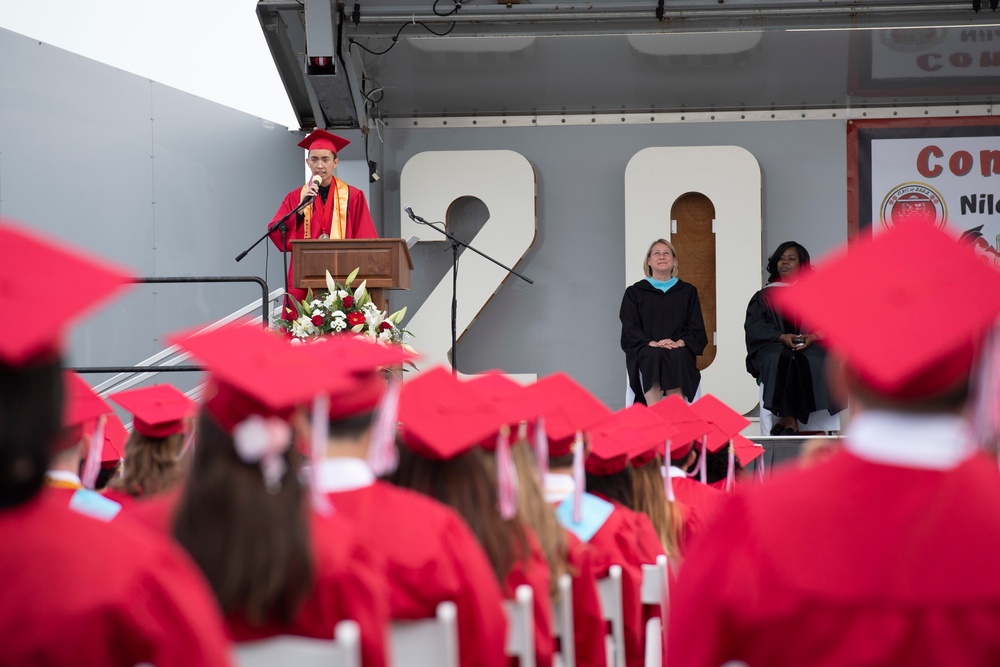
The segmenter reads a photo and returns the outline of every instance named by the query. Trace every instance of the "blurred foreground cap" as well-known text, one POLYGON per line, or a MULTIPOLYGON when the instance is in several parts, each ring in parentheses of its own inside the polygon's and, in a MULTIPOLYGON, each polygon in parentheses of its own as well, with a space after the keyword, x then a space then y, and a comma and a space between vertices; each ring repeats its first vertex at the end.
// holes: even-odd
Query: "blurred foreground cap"
POLYGON ((570 455, 576 432, 585 431, 594 424, 601 421, 611 415, 612 411, 586 389, 565 373, 558 372, 540 379, 526 389, 526 397, 534 397, 538 401, 556 399, 557 404, 544 412, 544 426, 548 439, 549 454, 553 457, 570 455))
POLYGON ((404 444, 418 455, 434 460, 444 461, 456 458, 496 434, 502 416, 477 391, 453 377, 451 370, 443 366, 437 366, 424 372, 404 384, 400 397, 399 412, 400 430, 404 444))
POLYGON ((302 346, 293 346, 282 337, 263 330, 257 325, 234 324, 209 331, 172 336, 171 341, 198 359, 210 371, 211 379, 205 407, 227 431, 231 431, 236 425, 252 415, 287 418, 296 406, 309 402, 319 393, 338 391, 350 384, 350 378, 340 374, 323 372, 315 367, 314 358, 303 353, 302 346))
POLYGON ((185 430, 184 420, 197 412, 197 404, 170 384, 161 384, 155 386, 119 392, 108 397, 133 414, 133 429, 139 434, 148 438, 164 438, 185 430))
POLYGON ((63 335, 70 323, 123 289, 132 279, 130 273, 13 225, 8 221, 0 220, 0 310, 10 314, 22 312, 27 304, 35 302, 49 288, 58 286, 66 295, 55 305, 42 304, 32 309, 31 316, 20 319, 15 326, 4 326, 0 332, 0 360, 12 366, 24 365, 39 357, 58 352, 63 335))
POLYGON ((844 360, 851 371, 874 392, 900 400, 922 399, 951 389, 969 374, 982 336, 1000 312, 1000 272, 949 233, 924 224, 907 224, 856 242, 826 259, 793 285, 776 293, 774 304, 782 312, 803 322, 805 328, 821 333, 823 344, 844 360))

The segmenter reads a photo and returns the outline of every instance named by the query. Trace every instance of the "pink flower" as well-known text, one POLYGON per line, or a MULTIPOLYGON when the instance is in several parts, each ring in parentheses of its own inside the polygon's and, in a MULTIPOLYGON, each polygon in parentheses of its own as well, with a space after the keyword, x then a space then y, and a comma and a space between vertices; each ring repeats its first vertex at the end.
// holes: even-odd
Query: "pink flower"
POLYGON ((311 320, 313 325, 317 327, 321 327, 324 323, 322 315, 318 314, 313 315, 311 320))
POLYGON ((349 308, 353 307, 354 303, 354 296, 345 296, 342 301, 344 307, 349 308))

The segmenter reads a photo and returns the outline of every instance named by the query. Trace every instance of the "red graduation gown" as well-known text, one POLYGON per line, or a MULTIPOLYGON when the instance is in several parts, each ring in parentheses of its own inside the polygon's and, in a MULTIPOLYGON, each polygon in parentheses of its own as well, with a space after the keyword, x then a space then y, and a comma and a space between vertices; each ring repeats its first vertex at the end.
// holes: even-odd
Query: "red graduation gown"
POLYGON ((516 588, 521 585, 528 585, 532 588, 534 596, 533 605, 535 630, 534 635, 537 667, 551 667, 555 649, 555 640, 552 629, 551 588, 551 576, 547 561, 536 537, 530 529, 526 529, 530 551, 527 557, 516 560, 506 578, 505 591, 508 597, 512 599, 516 588))
POLYGON ((572 577, 574 636, 576 663, 581 667, 607 667, 605 640, 606 629, 596 584, 596 577, 591 547, 578 539, 573 533, 566 531, 567 539, 567 558, 572 577))
POLYGON ((501 667, 506 664, 505 654, 506 622, 502 606, 503 594, 486 554, 461 516, 452 509, 421 494, 380 481, 366 487, 327 494, 339 514, 351 521, 359 535, 359 539, 385 559, 391 618, 397 619, 417 619, 433 617, 438 603, 447 600, 453 601, 457 608, 460 660, 461 667, 501 667))
POLYGON ((696 539, 681 571, 671 612, 670 655, 671 665, 714 666, 736 658, 752 665, 825 667, 836 665, 1000 665, 1000 579, 997 575, 996 553, 1000 553, 1000 482, 996 461, 977 456, 949 471, 923 470, 870 463, 847 452, 840 452, 823 465, 773 478, 768 485, 737 494, 712 526, 711 539, 696 539))
POLYGON ((611 500, 615 507, 608 519, 589 541, 594 553, 596 574, 600 577, 606 576, 611 565, 617 564, 622 567, 623 610, 625 637, 626 664, 630 667, 641 667, 644 663, 645 641, 645 628, 643 608, 641 600, 642 565, 655 563, 656 557, 664 552, 654 528, 648 517, 633 511, 611 500))
MULTIPOLYGON (((348 199, 346 233, 345 237, 349 239, 357 238, 362 239, 378 237, 364 193, 353 186, 348 186, 348 199)), ((312 207, 310 237, 316 239, 324 232, 331 237, 329 223, 325 222, 329 214, 325 208, 334 206, 334 196, 336 185, 335 180, 331 185, 331 190, 325 205, 319 196, 308 206, 312 207)), ((300 201, 300 187, 287 194, 270 224, 271 226, 297 207, 300 201)), ((304 238, 304 225, 296 225, 295 216, 288 221, 288 241, 304 238)), ((288 279, 289 293, 300 301, 304 299, 307 291, 293 287, 291 262, 289 262, 288 279)), ((276 229, 268 235, 279 251, 285 250, 280 230, 276 229)), ((288 251, 292 250, 289 242, 288 251)))
MULTIPOLYGON (((388 664, 386 653, 389 612, 383 559, 362 542, 350 520, 335 513, 327 517, 312 513, 310 535, 313 550, 314 586, 313 591, 292 623, 250 627, 239 615, 231 615, 226 621, 230 637, 237 642, 247 641, 281 635, 292 635, 332 639, 335 625, 342 620, 353 620, 358 623, 361 635, 362 663, 365 667, 382 667, 388 664)), ((135 521, 157 531, 170 530, 171 516, 180 497, 180 492, 161 494, 148 501, 135 504, 127 516, 128 521, 135 521)))
POLYGON ((671 479, 676 500, 679 504, 684 524, 683 531, 683 543, 685 550, 695 535, 699 534, 720 508, 726 498, 724 492, 696 480, 684 477, 675 477, 671 479))
POLYGON ((229 665, 229 648, 223 623, 212 594, 197 568, 179 548, 156 536, 144 534, 125 524, 101 522, 71 511, 57 494, 42 494, 21 506, 0 511, 0 535, 7 536, 0 557, 0 665, 57 665, 131 667, 142 662, 160 666, 229 665))

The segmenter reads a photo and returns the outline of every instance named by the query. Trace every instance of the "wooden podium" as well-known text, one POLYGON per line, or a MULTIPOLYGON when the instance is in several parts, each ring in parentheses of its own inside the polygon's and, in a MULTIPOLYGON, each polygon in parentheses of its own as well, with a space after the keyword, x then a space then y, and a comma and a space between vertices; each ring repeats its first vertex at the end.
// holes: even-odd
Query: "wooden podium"
POLYGON ((384 311, 388 308, 388 295, 383 295, 384 289, 410 289, 410 273, 413 267, 405 240, 397 238, 385 239, 359 239, 337 240, 300 239, 291 241, 292 251, 293 285, 301 289, 326 290, 326 270, 338 284, 343 284, 349 274, 356 269, 360 270, 354 282, 355 289, 362 280, 367 280, 366 288, 375 304, 384 311))

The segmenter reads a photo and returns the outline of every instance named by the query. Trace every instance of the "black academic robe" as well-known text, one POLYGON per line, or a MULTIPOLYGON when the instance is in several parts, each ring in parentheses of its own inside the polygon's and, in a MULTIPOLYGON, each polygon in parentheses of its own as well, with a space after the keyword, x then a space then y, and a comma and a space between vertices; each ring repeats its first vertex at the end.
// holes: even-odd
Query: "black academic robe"
MULTIPOLYGON (((802 421, 803 414, 796 415, 790 413, 799 412, 810 413, 821 410, 828 410, 833 415, 841 409, 830 398, 825 373, 826 350, 817 342, 801 351, 793 351, 777 339, 782 334, 803 332, 798 323, 785 318, 770 306, 768 293, 776 289, 782 289, 781 285, 766 287, 755 294, 748 305, 745 322, 747 353, 746 364, 748 372, 763 385, 763 406, 777 416, 796 416, 802 421), (793 357, 804 364, 797 365, 799 378, 790 380, 786 374, 787 359, 793 357), (794 397, 778 395, 797 391, 802 395, 794 397), (786 363, 780 363, 782 354, 786 356, 786 363), (796 406, 804 397, 806 405, 796 406), (779 367, 783 378, 778 381, 779 367)), ((795 366, 791 372, 796 373, 795 366)))
POLYGON ((696 357, 702 354, 707 344, 707 338, 697 290, 693 285, 680 280, 665 293, 654 287, 645 279, 627 287, 619 310, 622 324, 621 347, 625 353, 630 387, 636 396, 636 402, 645 403, 644 392, 656 381, 663 390, 680 388, 687 401, 693 401, 701 377, 696 365, 696 357), (650 347, 648 342, 666 339, 684 340, 685 347, 674 349, 650 347))

